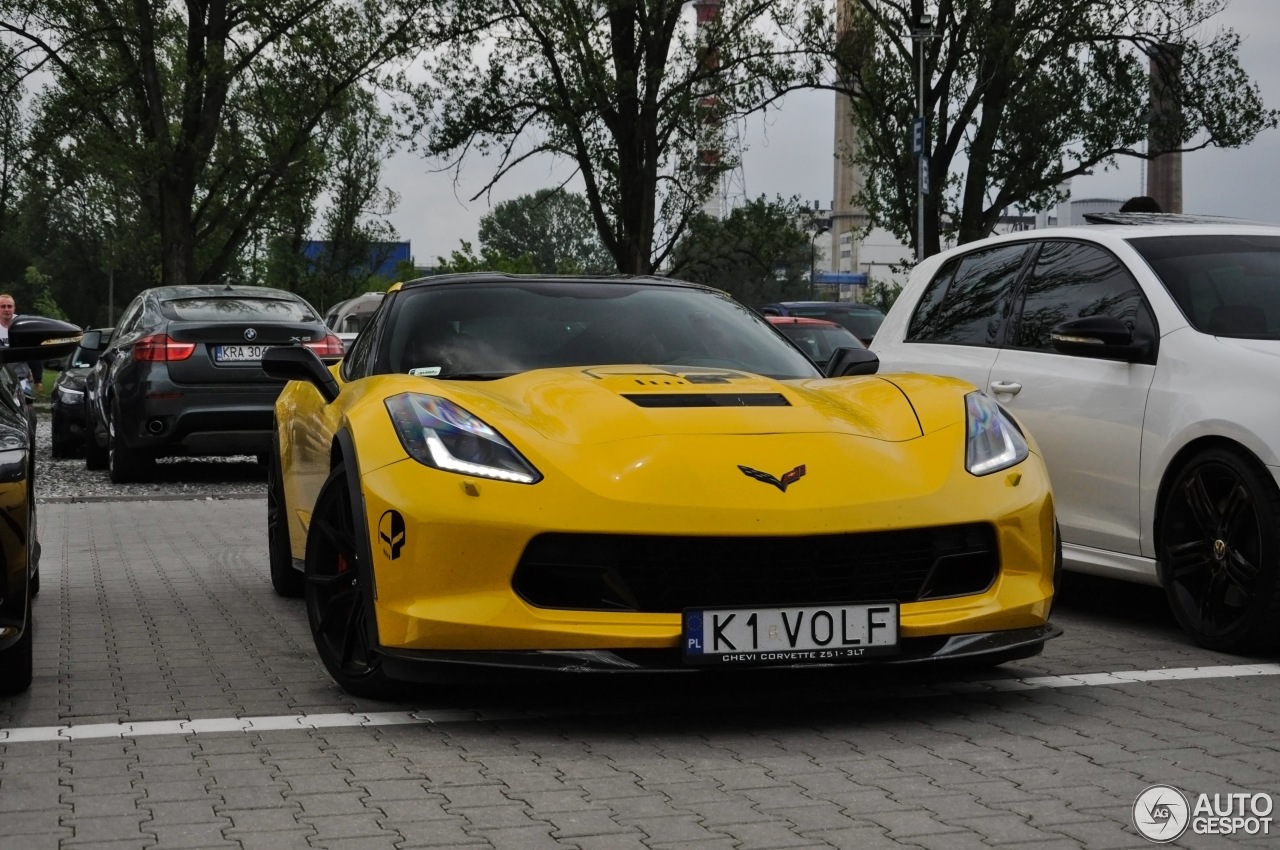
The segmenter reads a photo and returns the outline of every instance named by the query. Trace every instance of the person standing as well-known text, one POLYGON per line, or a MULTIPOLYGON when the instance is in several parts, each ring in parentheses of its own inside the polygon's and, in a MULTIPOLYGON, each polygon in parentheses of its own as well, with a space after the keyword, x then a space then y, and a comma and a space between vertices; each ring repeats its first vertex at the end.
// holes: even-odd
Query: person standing
MULTIPOLYGON (((16 302, 13 296, 7 293, 0 293, 0 345, 9 346, 9 328, 16 315, 16 302)), ((29 381, 35 391, 42 391, 43 361, 32 361, 24 363, 20 362, 11 364, 17 379, 29 381)))

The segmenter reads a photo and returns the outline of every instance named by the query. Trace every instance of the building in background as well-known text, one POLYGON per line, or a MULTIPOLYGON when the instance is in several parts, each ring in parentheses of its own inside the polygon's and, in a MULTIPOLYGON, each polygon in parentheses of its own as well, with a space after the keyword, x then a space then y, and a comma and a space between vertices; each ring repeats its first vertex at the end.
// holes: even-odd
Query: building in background
MULTIPOLYGON (((413 263, 410 241, 402 242, 375 242, 370 244, 367 264, 357 271, 365 273, 369 276, 376 276, 390 279, 394 277, 397 267, 404 262, 413 263)), ((318 240, 308 240, 303 242, 303 254, 311 265, 315 266, 327 250, 330 243, 318 240)))

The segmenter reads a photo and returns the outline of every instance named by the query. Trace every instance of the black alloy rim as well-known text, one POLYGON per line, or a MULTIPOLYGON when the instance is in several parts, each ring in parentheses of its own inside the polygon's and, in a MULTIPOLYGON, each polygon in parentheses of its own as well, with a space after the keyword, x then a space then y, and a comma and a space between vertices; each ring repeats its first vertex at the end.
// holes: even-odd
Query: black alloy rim
POLYGON ((1181 611, 1200 634, 1209 637, 1225 637, 1240 627, 1256 597, 1264 549, 1258 507, 1251 489, 1233 468, 1217 461, 1196 465, 1180 479, 1165 522, 1168 579, 1181 611))
POLYGON ((360 578, 358 547, 346 478, 337 478, 313 517, 313 528, 320 536, 320 545, 312 547, 306 575, 307 606, 314 639, 341 674, 354 679, 373 673, 376 657, 370 648, 365 587, 360 578))

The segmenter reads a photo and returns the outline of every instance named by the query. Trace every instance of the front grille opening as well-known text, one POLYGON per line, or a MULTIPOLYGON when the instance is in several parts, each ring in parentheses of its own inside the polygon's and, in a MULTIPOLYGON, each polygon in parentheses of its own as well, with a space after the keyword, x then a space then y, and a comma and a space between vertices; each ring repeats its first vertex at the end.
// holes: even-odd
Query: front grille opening
POLYGON ((1000 568, 994 528, 979 523, 924 529, 796 537, 697 537, 550 533, 537 536, 528 546, 513 577, 513 590, 533 606, 556 609, 677 613, 688 607, 817 604, 888 600, 903 602, 979 593, 990 587, 1000 568))
POLYGON ((994 580, 995 575, 991 568, 992 562, 992 553, 985 551, 973 551, 964 553, 939 557, 921 589, 919 599, 936 599, 968 595, 985 592, 994 580))

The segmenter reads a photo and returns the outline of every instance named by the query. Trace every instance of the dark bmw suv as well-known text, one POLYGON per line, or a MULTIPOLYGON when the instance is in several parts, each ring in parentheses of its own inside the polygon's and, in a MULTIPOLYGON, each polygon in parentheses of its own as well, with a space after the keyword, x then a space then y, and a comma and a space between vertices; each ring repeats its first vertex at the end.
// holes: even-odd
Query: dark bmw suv
POLYGON ((228 285, 159 287, 143 291, 128 305, 86 382, 86 464, 89 469, 107 468, 114 483, 148 479, 156 457, 180 455, 264 455, 269 451, 274 403, 284 384, 265 375, 259 362, 269 346, 303 344, 327 361, 338 361, 343 355, 342 341, 326 328, 318 312, 299 295, 273 288, 228 285))

